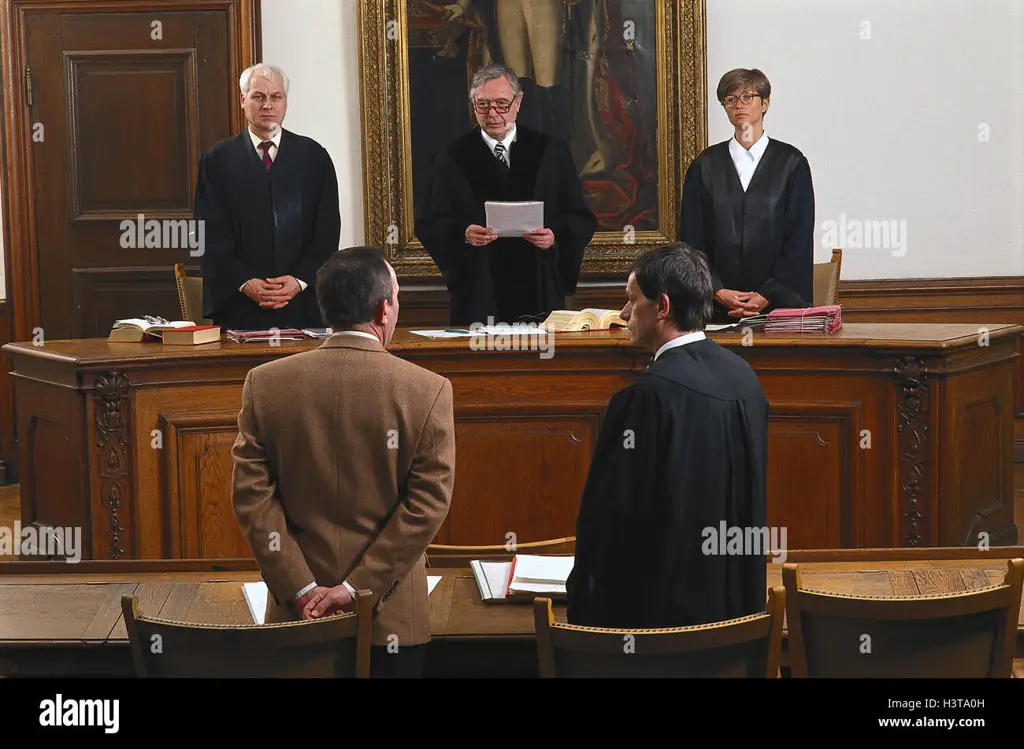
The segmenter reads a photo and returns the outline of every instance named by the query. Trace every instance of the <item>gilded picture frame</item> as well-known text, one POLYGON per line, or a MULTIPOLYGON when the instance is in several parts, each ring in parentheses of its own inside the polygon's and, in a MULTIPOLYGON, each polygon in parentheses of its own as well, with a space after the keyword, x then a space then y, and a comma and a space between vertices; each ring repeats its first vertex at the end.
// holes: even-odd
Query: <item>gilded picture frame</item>
MULTIPOLYGON (((580 281, 623 279, 635 256, 648 249, 677 239, 680 192, 687 167, 707 145, 706 20, 704 0, 551 0, 563 14, 561 58, 574 64, 561 66, 560 76, 587 67, 560 88, 543 91, 562 91, 574 113, 599 110, 598 116, 572 118, 574 133, 619 135, 618 120, 628 121, 629 146, 605 146, 606 159, 586 160, 587 148, 578 148, 582 182, 599 218, 598 230, 585 252, 580 281)), ((499 0, 359 0, 359 62, 362 130, 365 243, 384 248, 400 279, 438 283, 441 275, 414 233, 416 176, 421 179, 429 153, 469 129, 473 122, 468 100, 469 77, 481 59, 503 62, 510 29, 488 35, 487 23, 508 17, 499 0), (452 21, 452 4, 468 9, 452 21)), ((535 66, 538 93, 545 72, 535 66)), ((530 92, 524 89, 523 118, 530 92)), ((562 122, 560 114, 545 122, 562 122)))

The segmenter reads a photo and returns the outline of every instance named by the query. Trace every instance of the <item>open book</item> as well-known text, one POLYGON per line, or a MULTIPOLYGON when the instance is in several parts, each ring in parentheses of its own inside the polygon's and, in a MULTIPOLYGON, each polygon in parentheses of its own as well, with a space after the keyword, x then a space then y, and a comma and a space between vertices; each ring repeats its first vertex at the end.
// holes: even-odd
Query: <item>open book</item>
POLYGON ((182 328, 194 328, 196 323, 189 321, 171 321, 140 318, 115 320, 107 341, 114 342, 140 342, 144 340, 153 341, 161 340, 164 331, 182 328))
POLYGON ((541 325, 554 332, 584 331, 591 330, 603 330, 615 327, 625 328, 628 324, 620 317, 620 310, 613 310, 590 308, 586 308, 581 311, 565 310, 553 310, 541 325))
POLYGON ((505 561, 471 560, 470 564, 483 602, 488 603, 522 601, 531 601, 536 595, 562 600, 567 596, 566 583, 574 565, 574 556, 516 555, 511 562, 505 561))

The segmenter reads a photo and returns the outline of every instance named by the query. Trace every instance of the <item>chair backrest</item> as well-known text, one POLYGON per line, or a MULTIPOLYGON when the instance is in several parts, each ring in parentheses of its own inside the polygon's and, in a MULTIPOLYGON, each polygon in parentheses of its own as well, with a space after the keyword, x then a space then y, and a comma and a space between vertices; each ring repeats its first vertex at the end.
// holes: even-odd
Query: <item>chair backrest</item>
POLYGON ((633 678, 654 677, 683 678, 778 678, 785 607, 785 590, 781 585, 769 589, 765 612, 723 622, 668 629, 612 629, 577 626, 555 622, 550 598, 534 599, 534 613, 540 675, 544 678, 605 678, 614 677, 633 678))
POLYGON ((174 266, 175 279, 181 311, 181 319, 193 322, 198 325, 207 325, 211 323, 209 319, 202 317, 203 301, 203 279, 199 277, 191 277, 187 275, 183 264, 177 262, 174 266))
POLYGON ((370 673, 372 597, 368 591, 357 591, 356 612, 339 614, 320 619, 258 625, 196 624, 145 617, 140 613, 137 597, 122 595, 122 612, 128 634, 137 677, 146 678, 368 678, 370 673))
POLYGON ((427 549, 429 567, 441 568, 470 567, 470 560, 509 561, 517 554, 538 555, 575 554, 575 536, 527 543, 518 543, 514 545, 470 546, 459 546, 432 544, 427 549))
POLYGON ((824 306, 838 303, 838 292, 841 273, 842 250, 837 248, 832 250, 832 259, 826 263, 813 264, 813 306, 824 306))
POLYGON ((792 677, 963 678, 1010 678, 1016 639, 1024 573, 1024 559, 1009 559, 1003 584, 951 594, 899 597, 863 597, 804 589, 797 564, 788 563, 783 566, 783 579, 786 590, 788 638, 792 677))

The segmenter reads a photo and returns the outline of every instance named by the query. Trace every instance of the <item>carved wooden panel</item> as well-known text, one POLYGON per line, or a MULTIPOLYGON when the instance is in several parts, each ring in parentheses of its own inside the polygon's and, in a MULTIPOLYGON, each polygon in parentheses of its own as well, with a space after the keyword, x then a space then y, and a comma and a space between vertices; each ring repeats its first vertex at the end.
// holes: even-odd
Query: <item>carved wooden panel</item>
POLYGON ((106 338, 115 320, 157 314, 173 321, 181 318, 180 304, 174 283, 173 267, 72 268, 74 309, 80 312, 72 318, 72 337, 91 337, 106 338))
POLYGON ((931 425, 931 398, 927 369, 923 361, 909 356, 897 362, 895 372, 898 379, 896 390, 896 409, 898 421, 898 484, 900 519, 900 544, 908 546, 926 546, 933 542, 929 528, 934 525, 928 500, 933 484, 935 467, 931 460, 934 440, 931 425))
POLYGON ((456 482, 449 515, 436 540, 440 543, 463 545, 505 544, 513 538, 518 544, 575 534, 575 522, 599 425, 598 414, 502 414, 468 417, 461 415, 456 407, 456 482), (496 455, 501 467, 495 471, 496 455))
POLYGON ((132 437, 130 382, 123 372, 112 371, 99 374, 94 380, 92 405, 94 441, 92 447, 94 455, 92 521, 92 532, 95 558, 118 559, 132 557, 134 552, 133 503, 133 465, 129 447, 132 437))
POLYGON ((65 120, 70 130, 71 220, 120 220, 141 212, 148 218, 190 218, 193 187, 192 165, 197 162, 199 143, 196 118, 195 49, 128 51, 111 50, 66 52, 65 57, 70 112, 65 120))
POLYGON ((220 411, 203 414, 165 414, 162 420, 165 455, 167 518, 170 531, 172 557, 204 559, 252 557, 251 551, 234 515, 231 496, 232 476, 231 448, 237 434, 237 411, 220 411))

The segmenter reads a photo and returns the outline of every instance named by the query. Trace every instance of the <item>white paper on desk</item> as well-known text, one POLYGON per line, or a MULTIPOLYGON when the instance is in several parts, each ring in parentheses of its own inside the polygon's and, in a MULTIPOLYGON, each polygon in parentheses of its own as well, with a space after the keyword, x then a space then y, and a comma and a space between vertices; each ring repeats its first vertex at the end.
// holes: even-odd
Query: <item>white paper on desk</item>
POLYGON ((469 332, 461 332, 441 330, 411 330, 410 333, 431 338, 446 338, 469 337, 473 334, 469 332))
POLYGON ((536 201, 508 202, 486 201, 485 206, 487 226, 495 230, 499 237, 519 237, 536 229, 544 226, 544 203, 536 201))
POLYGON ((265 582, 261 582, 243 583, 243 593, 253 619, 254 623, 260 625, 264 624, 265 615, 268 595, 268 589, 265 582))
POLYGON ((705 330, 709 332, 713 332, 735 328, 740 323, 736 323, 728 324, 710 324, 706 325, 705 330))
POLYGON ((493 336, 506 335, 511 336, 540 335, 545 336, 554 334, 546 328, 527 324, 496 324, 494 325, 481 325, 473 328, 472 335, 482 335, 493 336))
MULTIPOLYGON (((251 614, 254 623, 260 625, 264 624, 268 593, 268 589, 265 582, 243 583, 243 593, 251 614)), ((443 576, 427 576, 428 596, 441 580, 443 576)))

